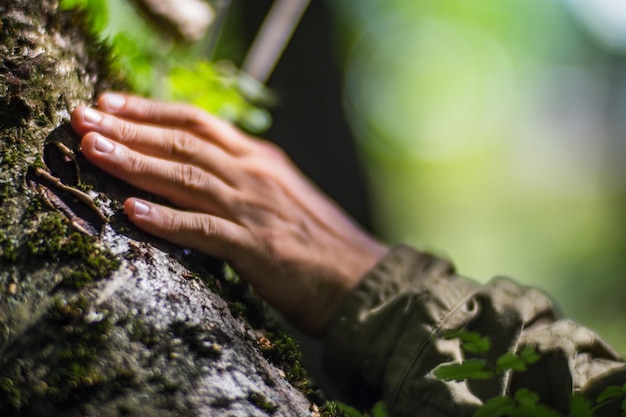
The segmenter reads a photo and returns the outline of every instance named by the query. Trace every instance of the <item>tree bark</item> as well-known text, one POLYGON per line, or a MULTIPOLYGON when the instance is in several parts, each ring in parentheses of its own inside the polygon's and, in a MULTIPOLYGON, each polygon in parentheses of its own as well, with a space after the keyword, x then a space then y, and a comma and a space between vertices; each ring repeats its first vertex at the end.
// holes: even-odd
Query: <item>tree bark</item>
POLYGON ((127 195, 143 195, 91 166, 80 156, 78 139, 69 125, 69 111, 80 104, 92 104, 101 90, 121 88, 109 61, 109 53, 88 32, 82 14, 59 11, 57 1, 0 0, 0 416, 118 416, 220 416, 309 416, 310 403, 301 391, 309 389, 290 340, 254 328, 241 312, 247 308, 248 318, 256 318, 259 311, 236 299, 225 300, 222 296, 242 291, 243 286, 221 278, 222 263, 145 236, 124 219, 120 203, 127 195))

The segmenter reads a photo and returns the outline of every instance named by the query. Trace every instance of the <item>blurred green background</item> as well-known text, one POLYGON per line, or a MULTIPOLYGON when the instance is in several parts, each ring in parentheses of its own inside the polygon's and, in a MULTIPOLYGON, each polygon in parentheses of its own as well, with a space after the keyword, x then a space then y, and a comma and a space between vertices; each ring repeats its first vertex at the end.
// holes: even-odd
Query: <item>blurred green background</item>
POLYGON ((375 230, 389 242, 404 241, 442 253, 454 260, 460 273, 484 282, 495 275, 511 276, 522 282, 547 289, 558 301, 566 314, 592 327, 626 354, 626 287, 625 224, 626 124, 626 3, 621 0, 386 0, 334 0, 328 3, 336 17, 337 53, 344 72, 344 105, 368 174, 375 230))

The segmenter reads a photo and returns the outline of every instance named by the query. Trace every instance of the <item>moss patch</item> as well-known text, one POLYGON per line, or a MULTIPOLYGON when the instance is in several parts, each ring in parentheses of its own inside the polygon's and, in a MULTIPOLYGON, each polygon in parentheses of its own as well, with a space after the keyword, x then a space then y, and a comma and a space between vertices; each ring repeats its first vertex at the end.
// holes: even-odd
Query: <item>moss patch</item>
POLYGON ((67 220, 56 213, 44 213, 42 218, 39 222, 37 230, 30 235, 26 244, 26 248, 31 256, 47 258, 56 262, 64 262, 70 266, 71 270, 65 273, 61 286, 77 290, 95 281, 108 275, 119 267, 120 261, 109 251, 100 247, 94 237, 75 231, 70 232, 67 220))
POLYGON ((7 235, 4 231, 0 230, 0 260, 10 263, 15 261, 17 257, 17 253, 16 242, 10 237, 12 236, 7 235))
POLYGON ((21 360, 18 356, 3 366, 0 376, 0 410, 2 415, 29 415, 30 412, 40 416, 43 409, 53 414, 53 410, 61 410, 102 390, 115 390, 127 385, 130 379, 126 373, 105 367, 99 362, 106 347, 113 328, 113 322, 105 312, 95 316, 92 311, 93 307, 84 296, 75 296, 70 299, 57 298, 49 309, 44 320, 33 331, 41 335, 38 341, 43 348, 33 362, 21 360))
POLYGON ((183 340, 191 352, 200 357, 216 358, 220 356, 223 348, 222 347, 224 343, 230 340, 221 330, 206 326, 202 326, 183 321, 172 323, 169 328, 172 333, 183 340))
POLYGON ((248 401, 256 407, 261 410, 269 414, 273 414, 278 408, 277 404, 266 397, 262 394, 258 393, 249 393, 248 397, 248 401))
POLYGON ((302 365, 301 360, 302 355, 298 343, 290 336, 282 330, 276 330, 275 332, 266 334, 267 343, 259 343, 259 347, 264 356, 271 362, 284 371, 286 380, 310 399, 316 392, 311 383, 306 370, 302 365))

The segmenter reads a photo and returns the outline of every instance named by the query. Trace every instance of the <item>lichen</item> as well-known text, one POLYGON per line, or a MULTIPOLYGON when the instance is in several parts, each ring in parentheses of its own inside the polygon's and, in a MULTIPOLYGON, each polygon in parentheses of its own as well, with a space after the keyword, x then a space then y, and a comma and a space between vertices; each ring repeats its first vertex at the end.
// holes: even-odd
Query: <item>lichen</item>
POLYGON ((273 414, 278 408, 277 404, 266 397, 262 394, 254 392, 248 393, 248 401, 253 404, 257 408, 269 414, 273 414))

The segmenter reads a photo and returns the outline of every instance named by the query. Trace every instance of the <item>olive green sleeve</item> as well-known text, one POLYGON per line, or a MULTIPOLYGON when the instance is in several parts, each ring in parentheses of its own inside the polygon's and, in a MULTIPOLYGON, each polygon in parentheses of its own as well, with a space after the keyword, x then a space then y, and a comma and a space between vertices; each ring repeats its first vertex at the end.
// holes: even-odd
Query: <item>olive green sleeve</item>
POLYGON ((539 394, 544 402, 559 410, 566 410, 572 391, 582 389, 614 371, 623 369, 619 355, 591 331, 571 321, 559 317, 550 299, 539 290, 520 285, 506 278, 496 278, 484 286, 456 274, 452 265, 443 259, 400 245, 392 249, 377 266, 373 268, 349 296, 329 326, 326 336, 325 357, 328 370, 342 387, 356 395, 374 396, 385 400, 392 416, 430 417, 447 416, 471 416, 478 406, 491 397, 512 392, 522 387, 530 389, 539 394), (504 374, 490 379, 467 382, 447 382, 434 377, 433 372, 439 365, 463 361, 463 354, 458 341, 442 337, 443 332, 461 328, 478 332, 490 338, 491 344, 488 360, 494 361, 504 353, 518 351, 527 345, 539 348, 542 359, 525 372, 504 374))

